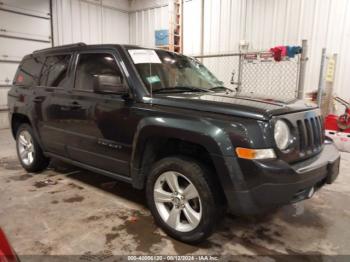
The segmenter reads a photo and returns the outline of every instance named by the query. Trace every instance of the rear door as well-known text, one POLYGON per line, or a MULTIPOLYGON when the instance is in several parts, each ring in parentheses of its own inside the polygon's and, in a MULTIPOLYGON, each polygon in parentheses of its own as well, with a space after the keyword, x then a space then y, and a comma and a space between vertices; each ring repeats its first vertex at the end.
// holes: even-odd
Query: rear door
POLYGON ((104 50, 96 50, 92 51, 84 52, 79 53, 76 63, 75 84, 71 92, 72 103, 76 103, 77 109, 71 112, 67 130, 70 134, 68 140, 68 150, 70 158, 85 164, 104 170, 127 176, 129 175, 129 162, 131 154, 131 146, 134 133, 133 131, 137 124, 139 117, 132 113, 133 107, 133 101, 124 98, 124 94, 114 94, 116 93, 103 94, 94 92, 94 81, 97 76, 104 75, 120 77, 126 86, 125 77, 117 61, 117 54, 112 50, 108 51, 104 50))
POLYGON ((37 106, 38 124, 38 128, 42 142, 46 151, 62 156, 67 156, 66 149, 67 131, 66 133, 67 117, 71 109, 70 100, 69 87, 72 81, 70 75, 70 63, 73 57, 73 54, 67 53, 52 55, 48 55, 45 60, 40 79, 40 93, 35 94, 35 102, 37 106))
POLYGON ((40 74, 42 70, 45 59, 45 57, 39 56, 29 55, 24 58, 19 66, 13 82, 17 88, 13 88, 8 94, 8 103, 12 114, 17 112, 26 114, 30 119, 30 120, 36 132, 39 124, 38 121, 41 121, 42 117, 42 103, 45 97, 45 92, 40 88, 39 84, 40 74), (36 98, 39 96, 41 97, 40 101, 36 98))

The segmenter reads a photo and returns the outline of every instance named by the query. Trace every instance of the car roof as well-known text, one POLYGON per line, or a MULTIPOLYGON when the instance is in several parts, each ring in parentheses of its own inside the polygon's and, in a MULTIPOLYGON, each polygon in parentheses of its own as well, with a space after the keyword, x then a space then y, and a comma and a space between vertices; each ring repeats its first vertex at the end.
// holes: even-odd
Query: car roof
MULTIPOLYGON (((114 48, 123 47, 126 49, 146 49, 157 50, 157 48, 141 47, 141 46, 126 44, 125 45, 119 44, 102 44, 88 45, 84 43, 80 42, 80 43, 59 46, 38 50, 34 51, 31 55, 44 55, 53 53, 66 52, 83 51, 85 50, 107 48, 114 48)), ((162 50, 165 51, 167 50, 162 50)))
POLYGON ((61 52, 66 52, 79 51, 86 50, 92 48, 111 47, 115 48, 115 47, 119 45, 109 45, 105 44, 101 45, 87 45, 84 43, 74 43, 76 44, 63 45, 34 51, 33 54, 33 55, 38 54, 43 54, 61 52))

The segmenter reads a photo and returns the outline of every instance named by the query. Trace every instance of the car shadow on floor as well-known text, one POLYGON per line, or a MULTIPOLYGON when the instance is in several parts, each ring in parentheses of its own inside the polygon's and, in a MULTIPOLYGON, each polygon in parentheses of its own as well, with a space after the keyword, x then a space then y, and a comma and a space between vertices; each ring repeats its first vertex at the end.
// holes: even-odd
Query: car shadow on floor
MULTIPOLYGON (((237 217, 228 213, 218 225, 216 230, 212 237, 198 245, 188 245, 165 236, 156 236, 153 243, 149 236, 153 234, 156 227, 153 220, 150 216, 144 217, 140 217, 140 223, 130 223, 126 225, 126 231, 134 236, 140 243, 140 250, 148 252, 144 247, 151 248, 154 244, 158 244, 166 239, 171 241, 177 254, 181 255, 190 254, 197 252, 209 252, 215 254, 219 254, 225 251, 225 246, 228 245, 238 254, 242 253, 250 253, 258 255, 277 256, 286 254, 297 255, 303 254, 289 246, 293 238, 286 232, 291 232, 292 228, 297 226, 306 227, 313 227, 317 230, 324 230, 324 222, 317 212, 312 209, 300 212, 295 206, 290 205, 259 216, 237 217)), ((143 190, 136 190, 130 184, 116 180, 112 178, 84 170, 54 159, 50 165, 49 170, 53 171, 47 176, 54 176, 58 174, 64 175, 69 178, 91 186, 140 205, 144 208, 147 208, 145 193, 143 190)), ((302 247, 302 242, 297 245, 302 247)))
POLYGON ((145 194, 143 190, 138 190, 132 187, 131 184, 117 180, 113 178, 96 173, 88 171, 66 163, 59 160, 52 160, 49 168, 58 173, 63 174, 70 178, 100 189, 107 192, 126 199, 130 201, 134 202, 147 208, 146 198, 145 200, 145 194))

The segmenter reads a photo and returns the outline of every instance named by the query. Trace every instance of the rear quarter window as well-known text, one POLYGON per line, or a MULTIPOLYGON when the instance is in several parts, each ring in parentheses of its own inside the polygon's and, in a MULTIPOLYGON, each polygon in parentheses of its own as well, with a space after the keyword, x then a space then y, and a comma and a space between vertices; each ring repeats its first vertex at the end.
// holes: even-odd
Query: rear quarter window
POLYGON ((57 55, 55 56, 48 56, 45 62, 42 72, 40 80, 40 85, 44 86, 53 87, 63 86, 68 79, 68 74, 67 76, 69 64, 71 57, 71 55, 57 55))
POLYGON ((43 65, 43 59, 40 57, 31 57, 23 59, 18 69, 17 73, 15 77, 14 82, 15 85, 26 86, 36 86, 38 83, 43 65))

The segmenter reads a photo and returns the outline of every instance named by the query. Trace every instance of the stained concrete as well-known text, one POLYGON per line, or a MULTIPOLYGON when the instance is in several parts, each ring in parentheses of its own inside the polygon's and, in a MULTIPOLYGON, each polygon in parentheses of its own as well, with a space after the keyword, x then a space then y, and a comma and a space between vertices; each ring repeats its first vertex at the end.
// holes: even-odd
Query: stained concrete
POLYGON ((156 226, 146 206, 144 192, 133 189, 130 185, 56 161, 52 163, 49 169, 40 174, 28 174, 17 161, 14 144, 9 130, 0 130, 0 226, 7 234, 14 248, 19 255, 28 255, 47 254, 51 255, 70 254, 79 255, 83 259, 95 254, 109 255, 120 254, 168 254, 247 255, 314 254, 319 255, 350 254, 350 154, 342 153, 341 173, 337 181, 332 185, 325 187, 312 198, 297 205, 289 205, 265 215, 254 217, 236 217, 228 214, 219 225, 216 233, 205 242, 197 246, 192 246, 178 242, 168 237, 156 226))

